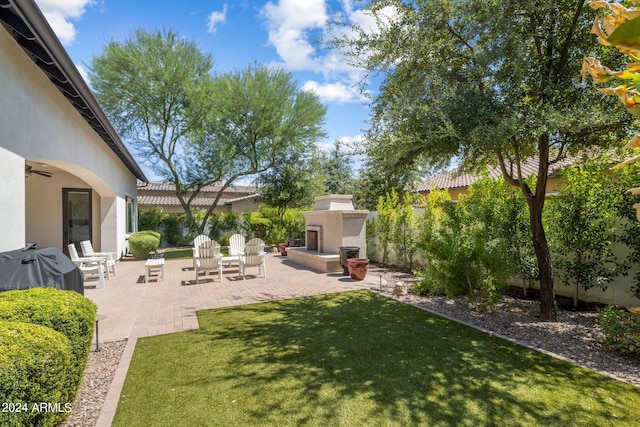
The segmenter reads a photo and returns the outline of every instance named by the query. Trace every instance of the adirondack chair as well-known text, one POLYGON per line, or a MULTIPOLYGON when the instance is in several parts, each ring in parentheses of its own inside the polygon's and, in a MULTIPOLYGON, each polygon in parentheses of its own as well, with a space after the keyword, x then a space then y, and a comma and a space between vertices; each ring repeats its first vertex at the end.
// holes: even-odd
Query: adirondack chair
POLYGON ((193 241, 193 255, 194 259, 193 264, 194 271, 196 266, 195 260, 197 256, 198 258, 198 250, 199 246, 203 243, 213 241, 206 235, 201 234, 201 235, 196 236, 193 241))
POLYGON ((110 273, 112 272, 115 277, 116 273, 116 268, 117 252, 95 252, 93 248, 90 240, 80 241, 81 248, 84 257, 94 257, 103 258, 105 261, 105 265, 106 269, 107 279, 110 279, 110 273))
POLYGON ((237 260, 240 264, 241 260, 241 256, 244 251, 245 241, 245 237, 240 234, 233 234, 229 239, 229 256, 225 258, 228 260, 230 265, 231 260, 237 260))
POLYGON ((76 264, 83 274, 84 279, 88 276, 97 276, 99 283, 102 288, 105 288, 105 261, 103 258, 91 257, 79 257, 75 244, 69 244, 68 249, 71 260, 76 264))
POLYGON ((218 270, 221 283, 223 280, 222 259, 222 255, 220 252, 220 246, 218 242, 210 240, 204 242, 197 247, 197 257, 194 257, 194 261, 196 277, 196 283, 199 284, 199 275, 201 271, 211 271, 218 270))
POLYGON ((258 273, 262 272, 263 277, 266 278, 266 254, 264 250, 265 245, 264 241, 258 238, 255 238, 248 241, 244 248, 244 252, 241 256, 241 264, 243 279, 244 281, 246 274, 246 268, 256 266, 258 267, 258 273))

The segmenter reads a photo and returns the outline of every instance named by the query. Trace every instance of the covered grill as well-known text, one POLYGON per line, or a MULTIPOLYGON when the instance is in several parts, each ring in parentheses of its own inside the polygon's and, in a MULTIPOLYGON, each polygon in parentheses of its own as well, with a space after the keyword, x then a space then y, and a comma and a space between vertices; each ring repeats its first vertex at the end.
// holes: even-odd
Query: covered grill
POLYGON ((63 290, 73 290, 83 295, 83 275, 77 266, 65 255, 58 249, 50 247, 36 249, 17 250, 0 253, 0 292, 4 291, 37 287, 51 287, 63 290))

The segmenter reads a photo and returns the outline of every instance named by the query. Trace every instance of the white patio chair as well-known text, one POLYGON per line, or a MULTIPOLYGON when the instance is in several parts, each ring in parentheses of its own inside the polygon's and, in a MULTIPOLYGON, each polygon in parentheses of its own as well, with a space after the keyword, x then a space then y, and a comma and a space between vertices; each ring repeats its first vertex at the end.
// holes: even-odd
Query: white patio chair
POLYGON ((84 257, 97 257, 105 259, 105 263, 106 269, 107 279, 110 279, 110 272, 112 271, 113 275, 116 276, 116 268, 117 252, 95 252, 93 248, 90 240, 80 241, 80 243, 84 257))
POLYGON ((229 239, 229 254, 227 259, 236 260, 240 263, 241 261, 241 256, 244 252, 245 241, 245 237, 240 234, 233 234, 229 239))
POLYGON ((97 276, 101 287, 105 289, 105 265, 106 261, 102 258, 92 257, 79 257, 76 249, 75 244, 69 244, 68 249, 71 260, 76 264, 83 274, 83 283, 85 278, 88 276, 97 276))
POLYGON ((243 281, 245 279, 247 267, 258 266, 258 275, 262 271, 262 276, 266 279, 266 253, 264 250, 265 242, 258 238, 253 238, 244 246, 244 252, 241 256, 241 265, 243 277, 243 281))
POLYGON ((195 264, 195 260, 197 256, 198 258, 198 250, 199 246, 206 242, 208 242, 213 241, 206 235, 201 234, 201 235, 196 236, 193 241, 193 255, 194 259, 193 264, 194 271, 196 266, 195 264))
POLYGON ((220 251, 221 248, 218 242, 210 240, 201 244, 197 249, 197 257, 194 257, 194 262, 196 277, 196 283, 199 284, 199 273, 202 271, 211 271, 218 270, 221 282, 223 281, 222 258, 220 251))

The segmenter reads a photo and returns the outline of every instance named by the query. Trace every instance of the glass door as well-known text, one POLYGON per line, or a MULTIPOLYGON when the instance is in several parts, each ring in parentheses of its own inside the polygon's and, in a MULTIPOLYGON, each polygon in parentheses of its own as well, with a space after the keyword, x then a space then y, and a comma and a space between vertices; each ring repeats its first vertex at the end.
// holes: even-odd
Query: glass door
POLYGON ((67 245, 72 243, 75 244, 77 249, 81 254, 79 242, 86 240, 91 240, 92 233, 91 230, 92 206, 91 207, 92 189, 71 189, 65 188, 63 191, 63 250, 68 256, 68 249, 67 245))

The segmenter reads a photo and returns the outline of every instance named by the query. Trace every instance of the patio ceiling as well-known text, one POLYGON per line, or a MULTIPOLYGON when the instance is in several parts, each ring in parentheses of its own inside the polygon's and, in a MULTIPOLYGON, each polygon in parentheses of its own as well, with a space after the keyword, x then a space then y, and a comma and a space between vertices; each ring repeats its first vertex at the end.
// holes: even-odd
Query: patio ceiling
POLYGON ((32 0, 0 0, 0 23, 22 48, 28 56, 45 74, 91 127, 139 180, 148 181, 144 174, 115 131, 82 77, 39 9, 32 0))

